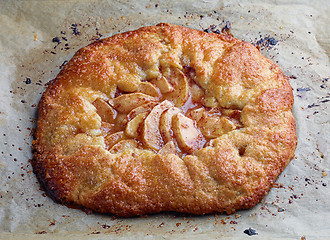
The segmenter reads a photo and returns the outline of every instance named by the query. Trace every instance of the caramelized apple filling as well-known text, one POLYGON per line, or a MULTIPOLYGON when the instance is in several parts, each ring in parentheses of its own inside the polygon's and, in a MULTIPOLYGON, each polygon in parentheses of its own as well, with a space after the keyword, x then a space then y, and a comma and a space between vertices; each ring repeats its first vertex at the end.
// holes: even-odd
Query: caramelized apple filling
POLYGON ((112 153, 119 153, 126 149, 134 148, 147 149, 159 154, 175 154, 181 156, 188 154, 192 154, 198 150, 208 145, 210 141, 236 129, 243 127, 240 121, 241 110, 225 109, 221 108, 216 99, 205 92, 203 88, 197 85, 194 80, 194 74, 187 68, 183 68, 183 72, 177 69, 172 69, 163 74, 163 76, 140 83, 136 92, 128 93, 119 92, 114 98, 107 101, 100 98, 96 99, 93 103, 97 114, 102 118, 102 130, 105 136, 106 148, 112 153))

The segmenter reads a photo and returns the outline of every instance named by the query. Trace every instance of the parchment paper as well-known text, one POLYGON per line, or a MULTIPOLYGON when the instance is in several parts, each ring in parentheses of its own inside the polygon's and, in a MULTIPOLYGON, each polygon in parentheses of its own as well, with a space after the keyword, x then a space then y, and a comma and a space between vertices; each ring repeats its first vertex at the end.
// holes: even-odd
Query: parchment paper
POLYGON ((107 239, 111 238, 140 239, 177 239, 224 239, 330 239, 330 174, 329 151, 329 54, 330 50, 329 29, 330 1, 295 1, 291 0, 233 1, 190 0, 186 1, 75 1, 4 1, 0 2, 0 100, 0 153, 0 239, 107 239), (55 203, 41 191, 29 161, 32 157, 31 147, 33 130, 36 122, 36 107, 46 83, 57 75, 62 64, 69 60, 78 49, 99 38, 161 22, 167 22, 203 30, 214 24, 219 29, 225 26, 226 21, 230 21, 234 36, 249 42, 260 44, 262 53, 276 62, 289 77, 295 95, 294 114, 297 122, 298 144, 295 157, 278 179, 274 187, 261 203, 251 209, 230 216, 217 214, 202 216, 195 216, 165 213, 151 216, 124 219, 102 214, 89 214, 77 209, 71 209, 55 203), (249 236, 243 232, 251 227, 259 235, 249 236))

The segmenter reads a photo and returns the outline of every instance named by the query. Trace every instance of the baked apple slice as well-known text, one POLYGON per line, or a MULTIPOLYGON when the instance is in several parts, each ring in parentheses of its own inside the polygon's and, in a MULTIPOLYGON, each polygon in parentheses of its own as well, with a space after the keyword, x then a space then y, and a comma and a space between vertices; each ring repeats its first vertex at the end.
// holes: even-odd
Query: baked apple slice
POLYGON ((133 149, 137 148, 138 144, 136 140, 130 139, 124 139, 126 140, 122 140, 115 144, 109 151, 114 154, 122 153, 124 151, 128 149, 133 149))
POLYGON ((186 115, 188 115, 186 116, 197 122, 201 121, 199 120, 201 119, 205 116, 205 112, 204 108, 199 108, 195 109, 188 111, 186 115))
POLYGON ((144 144, 148 147, 154 150, 159 150, 163 145, 163 140, 159 130, 159 127, 160 117, 163 113, 163 112, 172 107, 173 107, 173 105, 170 101, 166 100, 165 100, 153 108, 149 114, 145 119, 143 128, 142 137, 144 144))
POLYGON ((150 82, 156 86, 160 91, 160 92, 164 94, 164 93, 168 93, 174 91, 174 90, 173 86, 169 83, 169 81, 163 76, 160 77, 152 80, 150 82))
POLYGON ((133 118, 133 119, 128 122, 125 130, 125 134, 130 137, 135 138, 139 137, 138 136, 138 130, 143 123, 144 120, 148 114, 148 112, 142 112, 144 113, 140 113, 133 118))
POLYGON ((103 122, 112 123, 116 116, 116 111, 104 100, 100 98, 98 98, 92 103, 96 109, 97 114, 100 116, 103 122))
POLYGON ((175 90, 166 94, 166 97, 172 101, 176 107, 182 107, 187 101, 189 97, 189 85, 188 81, 186 77, 181 70, 177 69, 173 70, 168 78, 168 80, 175 90))
POLYGON ((174 138, 172 132, 172 120, 173 116, 183 111, 178 108, 174 107, 171 107, 162 114, 160 118, 159 129, 164 141, 164 143, 166 143, 173 140, 174 138))
POLYGON ((178 115, 173 116, 172 123, 173 127, 173 131, 180 148, 185 151, 189 153, 192 153, 199 149, 203 147, 206 141, 203 136, 199 130, 196 126, 194 121, 191 119, 185 116, 181 113, 176 114, 178 115))
POLYGON ((116 143, 123 139, 124 139, 124 132, 122 131, 120 131, 109 135, 105 137, 105 142, 107 149, 111 149, 116 143))
POLYGON ((201 102, 205 94, 205 93, 204 89, 203 89, 195 83, 193 82, 191 82, 190 90, 191 92, 191 98, 193 102, 201 102))
POLYGON ((155 102, 149 102, 147 103, 142 105, 130 111, 130 112, 127 116, 126 118, 128 122, 129 121, 139 114, 145 112, 149 112, 159 103, 155 102))
POLYGON ((202 102, 203 106, 211 108, 218 108, 219 106, 219 104, 216 98, 212 96, 205 96, 202 100, 202 102))
POLYGON ((122 113, 128 113, 133 109, 138 107, 149 102, 157 100, 153 97, 142 93, 131 93, 129 94, 124 94, 118 97, 111 99, 108 101, 111 106, 118 111, 122 113))
POLYGON ((207 138, 215 138, 238 128, 240 127, 233 121, 232 121, 226 117, 219 117, 221 118, 207 116, 198 121, 198 126, 203 135, 207 138))
POLYGON ((149 82, 141 82, 141 83, 138 87, 137 92, 144 93, 144 94, 152 96, 157 98, 160 97, 160 93, 159 91, 154 85, 149 82))

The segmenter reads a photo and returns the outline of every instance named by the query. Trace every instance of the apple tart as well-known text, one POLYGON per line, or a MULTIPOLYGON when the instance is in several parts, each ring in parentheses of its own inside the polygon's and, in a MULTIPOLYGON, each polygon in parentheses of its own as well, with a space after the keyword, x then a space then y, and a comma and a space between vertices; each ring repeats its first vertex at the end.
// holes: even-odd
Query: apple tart
POLYGON ((288 80, 274 63, 265 57, 252 45, 225 34, 214 34, 169 24, 159 24, 120 34, 94 42, 78 51, 46 89, 39 103, 37 126, 34 143, 34 157, 32 164, 39 180, 49 195, 62 204, 125 217, 169 211, 196 214, 204 214, 216 212, 231 214, 237 210, 253 207, 265 196, 278 176, 293 157, 297 141, 295 130, 295 123, 291 110, 293 103, 293 94, 288 80))

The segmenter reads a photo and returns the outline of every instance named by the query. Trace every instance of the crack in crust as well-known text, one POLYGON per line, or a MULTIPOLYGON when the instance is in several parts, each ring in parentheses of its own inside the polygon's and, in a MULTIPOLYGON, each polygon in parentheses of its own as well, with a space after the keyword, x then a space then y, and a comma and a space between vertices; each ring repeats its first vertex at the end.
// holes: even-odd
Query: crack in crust
POLYGON ((123 216, 141 215, 165 211, 173 211, 196 214, 219 212, 233 213, 237 210, 253 207, 265 196, 278 176, 293 157, 297 141, 294 120, 291 111, 293 103, 293 94, 287 79, 273 62, 266 58, 253 46, 227 35, 219 35, 168 24, 159 24, 120 34, 93 43, 79 50, 43 94, 38 107, 39 113, 32 165, 39 180, 54 199, 64 204, 78 206, 96 211, 123 216))

